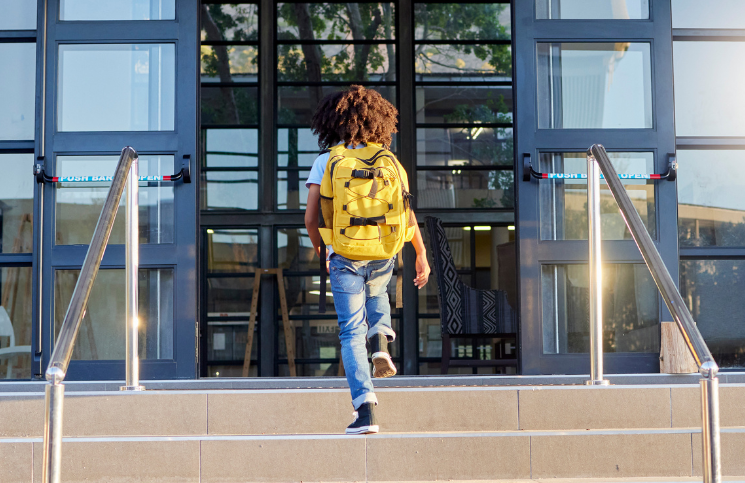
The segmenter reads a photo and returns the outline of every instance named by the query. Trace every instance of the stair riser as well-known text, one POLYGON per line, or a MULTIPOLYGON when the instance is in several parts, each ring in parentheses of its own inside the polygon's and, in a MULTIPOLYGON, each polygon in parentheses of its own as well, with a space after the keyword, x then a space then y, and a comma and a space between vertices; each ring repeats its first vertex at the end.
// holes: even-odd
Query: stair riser
MULTIPOLYGON (((634 433, 592 433, 489 435, 462 434, 420 435, 381 435, 369 437, 330 436, 229 438, 158 440, 65 441, 63 448, 63 481, 112 482, 148 481, 153 483, 177 481, 201 483, 262 481, 408 481, 564 478, 685 478, 700 475, 700 435, 688 432, 640 432, 634 433)), ((42 445, 37 442, 0 443, 0 471, 4 483, 40 481, 42 445)), ((735 477, 745 476, 745 432, 723 432, 723 475, 735 477)))
MULTIPOLYGON (((377 392, 380 404, 375 411, 384 432, 419 432, 608 429, 700 427, 700 395, 698 387, 614 387, 608 388, 494 388, 382 389, 377 392)), ((220 391, 188 392, 150 391, 143 393, 71 393, 66 396, 63 429, 66 436, 182 436, 268 434, 340 434, 352 418, 352 408, 347 390, 297 390, 293 391, 220 391)), ((41 395, 0 395, 0 413, 14 416, 0 418, 0 437, 41 437, 43 428, 44 401, 41 395)), ((723 427, 745 426, 745 385, 722 386, 720 393, 721 423, 723 427)))

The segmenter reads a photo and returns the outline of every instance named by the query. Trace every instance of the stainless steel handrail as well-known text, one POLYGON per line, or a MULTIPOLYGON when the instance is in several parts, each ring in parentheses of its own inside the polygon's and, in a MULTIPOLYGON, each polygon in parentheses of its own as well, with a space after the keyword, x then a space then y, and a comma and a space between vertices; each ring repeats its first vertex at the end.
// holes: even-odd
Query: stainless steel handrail
MULTIPOLYGON (((702 377, 701 381, 704 483, 721 483, 720 439, 717 366, 687 307, 643 222, 626 191, 603 146, 595 143, 587 150, 588 169, 596 164, 600 169, 613 196, 652 276, 689 349, 697 364, 702 377)), ((597 173, 588 170, 588 222, 592 231, 593 227, 599 228, 599 195, 591 200, 589 195, 591 183, 599 185, 597 173)), ((594 267, 598 268, 596 275, 600 275, 600 262, 599 255, 596 260, 592 248, 590 254, 591 276, 594 267)), ((602 362, 592 361, 592 368, 600 367, 600 374, 594 374, 590 377, 602 379, 602 362)), ((602 333, 602 321, 599 317, 593 321, 597 325, 593 329, 602 333)), ((596 356, 603 347, 599 347, 591 353, 596 356)), ((598 344, 596 340, 592 339, 591 344, 598 344)))
MULTIPOLYGON (((64 390, 63 384, 73 352, 75 340, 111 233, 118 208, 126 184, 128 193, 127 200, 127 309, 127 365, 138 366, 137 349, 137 316, 138 216, 137 196, 138 190, 138 155, 132 147, 125 147, 121 153, 110 189, 100 215, 76 284, 46 372, 47 385, 45 391, 45 416, 42 481, 46 483, 59 483, 61 476, 62 419, 64 390)), ((143 390, 139 383, 139 371, 128 367, 125 390, 143 390)))

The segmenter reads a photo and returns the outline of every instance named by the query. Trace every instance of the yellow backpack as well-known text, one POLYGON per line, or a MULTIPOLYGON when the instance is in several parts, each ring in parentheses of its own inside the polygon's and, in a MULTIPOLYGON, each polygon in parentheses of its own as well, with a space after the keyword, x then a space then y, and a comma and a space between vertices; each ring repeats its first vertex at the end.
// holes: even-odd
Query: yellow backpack
POLYGON ((392 153, 380 144, 368 143, 363 149, 349 149, 343 144, 332 148, 320 188, 319 230, 325 244, 332 246, 335 253, 352 260, 377 260, 393 258, 414 235, 416 221, 412 215, 411 204, 412 197, 409 192, 406 172, 392 153))

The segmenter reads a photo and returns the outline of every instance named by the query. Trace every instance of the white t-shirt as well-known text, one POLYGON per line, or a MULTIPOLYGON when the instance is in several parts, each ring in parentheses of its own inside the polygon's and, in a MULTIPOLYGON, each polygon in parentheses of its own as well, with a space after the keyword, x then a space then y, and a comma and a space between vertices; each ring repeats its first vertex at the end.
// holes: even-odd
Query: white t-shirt
MULTIPOLYGON (((312 183, 320 186, 324 175, 327 164, 329 160, 330 153, 325 153, 318 156, 314 162, 310 173, 306 182, 306 186, 308 189, 312 183)), ((333 249, 331 246, 327 246, 327 258, 328 260, 333 253, 333 249)), ((359 144, 353 148, 356 149, 360 149, 366 146, 363 144, 359 144)), ((351 150, 351 146, 346 146, 351 150)))

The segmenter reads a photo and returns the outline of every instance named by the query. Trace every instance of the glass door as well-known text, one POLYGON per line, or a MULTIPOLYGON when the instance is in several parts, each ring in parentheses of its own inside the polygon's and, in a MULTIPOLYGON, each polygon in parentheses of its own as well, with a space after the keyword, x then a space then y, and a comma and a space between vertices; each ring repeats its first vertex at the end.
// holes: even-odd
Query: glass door
MULTIPOLYGON (((191 163, 196 154, 197 46, 197 8, 191 2, 167 0, 101 2, 91 9, 91 3, 77 0, 49 1, 46 48, 45 132, 40 161, 48 175, 61 177, 112 176, 122 147, 130 145, 139 153, 140 176, 170 176, 180 171, 183 163, 191 163)), ((181 181, 140 181, 139 199, 140 239, 139 303, 139 345, 142 380, 195 376, 196 264, 196 184, 181 181)), ((47 362, 64 316, 110 183, 57 182, 44 184, 43 229, 43 263, 42 358, 47 362)), ((79 331, 68 379, 124 379, 125 313, 124 204, 123 200, 79 331)))
MULTIPOLYGON (((649 174, 665 172, 674 146, 670 4, 645 0, 599 0, 592 2, 577 0, 534 0, 515 3, 516 51, 518 190, 517 229, 519 242, 521 313, 521 365, 523 374, 589 374, 588 241, 585 151, 594 143, 604 144, 620 174, 649 174), (530 167, 537 172, 571 175, 539 180, 529 175, 530 167)), ((603 288, 605 373, 657 372, 659 368, 659 321, 670 320, 652 279, 609 191, 601 185, 601 200, 604 271, 603 288)), ((623 182, 663 256, 673 277, 677 279, 676 183, 641 178, 623 182)))

